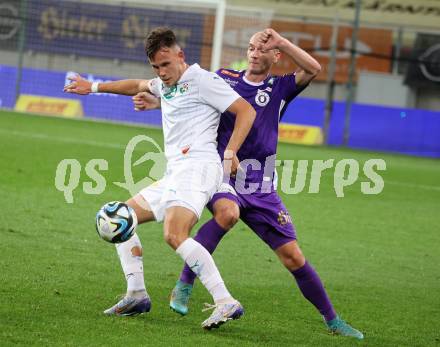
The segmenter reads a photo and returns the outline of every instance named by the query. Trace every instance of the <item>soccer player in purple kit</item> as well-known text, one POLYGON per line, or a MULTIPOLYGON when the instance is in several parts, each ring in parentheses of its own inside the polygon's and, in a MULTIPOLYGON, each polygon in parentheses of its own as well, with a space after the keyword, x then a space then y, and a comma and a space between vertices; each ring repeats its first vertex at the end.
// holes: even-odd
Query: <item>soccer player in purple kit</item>
MULTIPOLYGON (((341 319, 337 314, 316 271, 306 260, 298 244, 294 227, 287 210, 273 186, 274 166, 268 171, 266 158, 275 158, 278 136, 278 124, 287 106, 316 76, 321 70, 320 64, 306 52, 283 37, 273 29, 267 29, 262 32, 254 34, 250 40, 247 53, 248 69, 243 71, 222 69, 217 72, 236 91, 256 109, 257 116, 252 129, 237 155, 241 162, 246 159, 257 160, 261 165, 261 169, 253 169, 247 172, 243 188, 247 189, 253 184, 258 184, 258 188, 254 193, 246 194, 237 189, 238 179, 231 178, 230 185, 223 191, 216 193, 208 205, 214 217, 201 227, 194 239, 204 246, 209 252, 213 252, 222 238, 240 218, 276 253, 282 263, 291 273, 304 297, 315 306, 323 317, 330 332, 335 334, 363 339, 363 334, 341 319), (281 53, 292 59, 299 68, 296 72, 279 77, 270 75, 270 69, 280 58, 281 53)), ((183 315, 188 314, 188 303, 196 276, 186 264, 171 295, 170 306, 173 310, 183 315)), ((232 132, 235 117, 226 111, 222 116, 218 130, 218 153, 223 153, 232 132)), ((134 97, 135 106, 142 109, 142 98, 134 97)))

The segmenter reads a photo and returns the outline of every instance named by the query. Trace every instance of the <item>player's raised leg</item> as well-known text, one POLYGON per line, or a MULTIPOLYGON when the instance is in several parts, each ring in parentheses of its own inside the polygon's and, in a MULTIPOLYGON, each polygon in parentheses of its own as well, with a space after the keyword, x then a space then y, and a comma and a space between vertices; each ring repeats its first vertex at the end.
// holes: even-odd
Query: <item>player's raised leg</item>
POLYGON ((198 216, 192 211, 191 207, 183 207, 187 203, 177 203, 181 206, 174 206, 167 208, 164 223, 164 236, 166 241, 197 275, 202 283, 212 296, 215 304, 209 307, 215 309, 209 318, 202 323, 202 327, 207 329, 216 328, 229 320, 239 318, 243 315, 244 310, 240 303, 234 299, 227 289, 210 253, 198 242, 193 239, 188 237, 191 229, 197 221, 198 216))
MULTIPOLYGON (((214 218, 205 223, 199 230, 194 238, 198 242, 211 254, 212 254, 223 237, 236 223, 239 218, 239 208, 237 202, 233 199, 226 197, 221 193, 215 195, 211 203, 214 218)), ((170 308, 181 315, 186 315, 188 312, 188 303, 191 295, 194 282, 197 276, 191 269, 186 263, 181 273, 180 278, 177 282, 171 294, 170 303, 170 308)))
POLYGON ((278 256, 283 264, 291 273, 294 277, 300 290, 305 298, 316 307, 323 317, 330 332, 338 335, 354 337, 358 339, 363 339, 363 334, 359 331, 351 326, 340 318, 336 313, 318 274, 310 264, 306 260, 297 242, 298 241, 291 241, 277 248, 275 252, 278 256))
MULTIPOLYGON (((142 246, 138 235, 135 233, 130 239, 123 243, 116 244, 116 248, 127 283, 127 291, 124 297, 116 304, 103 312, 108 315, 130 316, 139 314, 150 311, 151 306, 151 302, 145 287, 143 267, 142 246)), ((139 224, 154 220, 154 216, 148 204, 140 194, 139 194, 125 202, 133 208, 136 214, 139 224)))

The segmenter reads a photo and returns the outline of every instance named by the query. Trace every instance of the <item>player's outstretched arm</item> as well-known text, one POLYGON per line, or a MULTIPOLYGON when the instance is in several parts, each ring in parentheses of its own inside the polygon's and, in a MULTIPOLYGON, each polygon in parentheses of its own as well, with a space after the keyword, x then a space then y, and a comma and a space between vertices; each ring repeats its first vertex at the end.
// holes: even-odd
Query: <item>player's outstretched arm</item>
POLYGON ((263 45, 263 49, 278 49, 292 59, 299 68, 296 72, 295 80, 297 85, 302 86, 306 85, 318 75, 321 70, 321 65, 311 55, 282 36, 279 33, 272 29, 266 29, 260 34, 259 39, 263 45))
POLYGON ((235 174, 237 170, 239 165, 239 161, 236 155, 241 146, 249 133, 251 129, 256 116, 256 112, 252 106, 244 99, 240 97, 229 106, 228 111, 236 115, 236 119, 233 131, 231 137, 227 146, 225 150, 224 157, 225 160, 232 160, 231 173, 235 174))
POLYGON ((149 84, 150 80, 135 79, 131 79, 108 82, 99 83, 95 82, 93 83, 85 79, 79 75, 76 75, 70 78, 71 83, 70 83, 64 87, 64 92, 78 94, 82 95, 86 95, 97 92, 118 94, 127 95, 135 95, 140 92, 150 91, 149 84))

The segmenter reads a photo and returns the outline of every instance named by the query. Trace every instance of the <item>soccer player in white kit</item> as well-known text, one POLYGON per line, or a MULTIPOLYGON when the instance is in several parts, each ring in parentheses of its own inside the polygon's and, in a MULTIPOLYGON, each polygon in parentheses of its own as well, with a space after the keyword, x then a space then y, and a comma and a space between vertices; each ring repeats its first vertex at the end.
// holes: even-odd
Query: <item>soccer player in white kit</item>
MULTIPOLYGON (((214 73, 204 70, 197 64, 187 66, 183 52, 177 43, 174 33, 168 28, 156 28, 147 37, 145 50, 151 65, 158 77, 151 80, 125 80, 93 84, 78 76, 74 77, 71 83, 63 89, 67 92, 86 95, 92 92, 101 92, 131 95, 146 91, 161 99, 165 152, 167 163, 166 173, 163 178, 142 190, 136 195, 128 200, 127 204, 135 210, 139 223, 143 223, 151 221, 164 222, 164 236, 166 241, 192 269, 212 296, 215 304, 213 314, 202 323, 202 327, 209 329, 216 327, 229 320, 240 318, 244 312, 242 305, 232 297, 225 285, 211 255, 201 244, 189 237, 190 231, 200 217, 205 206, 219 187, 223 179, 223 172, 216 142, 220 114, 227 110, 236 115, 235 127, 225 152, 225 160, 229 161, 230 172, 236 172, 239 162, 236 154, 251 129, 255 116, 255 111, 250 104, 238 95, 230 86, 214 73)), ((143 272, 142 249, 139 237, 135 234, 131 239, 116 246, 123 270, 127 280, 127 295, 115 305, 104 312, 109 315, 133 315, 150 311, 151 303, 145 287, 143 272)))

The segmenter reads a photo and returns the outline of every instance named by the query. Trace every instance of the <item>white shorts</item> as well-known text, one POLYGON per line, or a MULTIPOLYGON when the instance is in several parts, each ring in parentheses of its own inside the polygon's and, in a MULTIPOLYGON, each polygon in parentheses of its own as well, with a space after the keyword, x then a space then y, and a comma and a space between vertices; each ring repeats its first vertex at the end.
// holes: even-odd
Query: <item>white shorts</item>
POLYGON ((205 206, 220 187, 223 179, 223 170, 220 162, 204 162, 190 160, 174 163, 168 163, 166 172, 163 178, 143 189, 138 193, 148 202, 157 222, 162 222, 165 216, 166 209, 173 206, 182 206, 189 209, 194 212, 199 220, 205 206))

